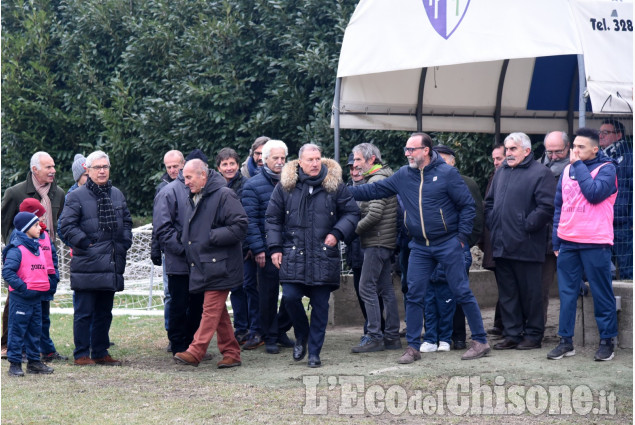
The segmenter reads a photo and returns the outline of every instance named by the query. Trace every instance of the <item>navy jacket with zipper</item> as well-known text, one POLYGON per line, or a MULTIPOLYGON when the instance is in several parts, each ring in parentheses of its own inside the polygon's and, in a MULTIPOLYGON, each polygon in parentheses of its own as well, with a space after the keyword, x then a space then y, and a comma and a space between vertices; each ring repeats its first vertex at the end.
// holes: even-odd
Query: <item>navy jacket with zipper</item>
POLYGON ((404 224, 411 237, 418 242, 427 245, 437 245, 456 237, 466 245, 472 231, 475 214, 475 204, 468 188, 456 168, 447 164, 436 152, 432 152, 431 162, 421 170, 405 166, 401 167, 393 176, 378 182, 349 188, 356 200, 363 201, 388 197, 398 194, 404 205, 404 224))

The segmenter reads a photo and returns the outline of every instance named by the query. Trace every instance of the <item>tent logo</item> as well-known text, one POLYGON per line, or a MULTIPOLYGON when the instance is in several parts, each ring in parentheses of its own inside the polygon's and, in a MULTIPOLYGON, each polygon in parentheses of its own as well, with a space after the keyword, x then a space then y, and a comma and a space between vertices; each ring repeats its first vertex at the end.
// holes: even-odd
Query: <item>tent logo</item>
POLYGON ((458 27, 466 13, 470 0, 422 0, 425 9, 429 20, 437 33, 447 40, 458 27))

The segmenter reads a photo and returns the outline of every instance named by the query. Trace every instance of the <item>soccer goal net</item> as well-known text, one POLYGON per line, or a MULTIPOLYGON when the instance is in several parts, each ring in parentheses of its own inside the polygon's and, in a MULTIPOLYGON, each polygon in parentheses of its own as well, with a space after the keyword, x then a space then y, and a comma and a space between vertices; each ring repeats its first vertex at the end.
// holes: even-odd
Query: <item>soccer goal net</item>
MULTIPOLYGON (((126 314, 153 314, 162 315, 164 304, 163 275, 162 267, 153 265, 150 259, 152 224, 136 228, 132 230, 133 238, 132 245, 127 254, 127 262, 124 277, 125 287, 124 291, 115 293, 113 313, 126 314)), ((70 264, 71 258, 69 248, 62 243, 56 244, 58 257, 58 266, 60 274, 60 280, 55 298, 51 303, 52 312, 73 313, 73 292, 70 288, 70 264)), ((3 305, 8 290, 7 285, 2 284, 2 299, 3 305)))

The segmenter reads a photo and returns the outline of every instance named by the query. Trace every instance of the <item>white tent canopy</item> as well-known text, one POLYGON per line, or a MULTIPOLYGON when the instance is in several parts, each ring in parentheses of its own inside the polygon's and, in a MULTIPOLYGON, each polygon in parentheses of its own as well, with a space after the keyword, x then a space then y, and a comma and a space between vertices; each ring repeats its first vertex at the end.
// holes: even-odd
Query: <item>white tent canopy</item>
POLYGON ((628 129, 632 128, 633 76, 633 1, 585 0, 360 0, 345 33, 339 61, 332 125, 336 128, 336 140, 340 128, 481 132, 501 134, 520 130, 529 133, 543 133, 553 130, 578 128, 580 115, 588 126, 599 127, 599 120, 613 115, 622 118, 628 129))

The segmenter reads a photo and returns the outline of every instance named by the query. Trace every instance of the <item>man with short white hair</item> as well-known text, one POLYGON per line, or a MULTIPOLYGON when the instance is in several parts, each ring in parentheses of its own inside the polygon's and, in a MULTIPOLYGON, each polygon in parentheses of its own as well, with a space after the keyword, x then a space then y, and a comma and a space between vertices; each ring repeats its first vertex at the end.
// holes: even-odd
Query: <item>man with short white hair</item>
POLYGON ((111 357, 108 351, 110 345, 109 332, 112 320, 114 293, 124 289, 124 280, 123 275, 126 264, 126 254, 132 243, 132 221, 125 197, 121 191, 112 185, 110 178, 111 165, 107 154, 102 151, 95 151, 86 158, 88 177, 86 184, 68 194, 66 205, 60 219, 60 232, 73 248, 73 255, 70 271, 71 288, 74 292, 74 307, 73 330, 75 347, 74 354, 74 364, 78 366, 91 366, 95 364, 109 366, 120 366, 121 362, 111 357))
POLYGON ((512 133, 505 138, 506 159, 495 175, 485 201, 485 212, 486 224, 490 230, 494 257, 496 264, 496 273, 503 326, 504 341, 495 345, 494 349, 502 350, 514 348, 524 350, 540 348, 544 333, 543 307, 541 285, 541 273, 547 247, 548 222, 552 219, 554 209, 553 202, 556 185, 552 172, 533 158, 531 142, 525 133, 512 133))
MULTIPOLYGON (((2 241, 7 245, 14 227, 13 220, 19 211, 20 204, 27 198, 34 198, 42 203, 46 211, 44 220, 52 242, 56 240, 58 225, 58 220, 65 203, 65 191, 58 187, 55 180, 56 173, 54 160, 48 153, 40 151, 32 155, 29 170, 24 181, 6 189, 1 206, 1 227, 2 241)), ((4 307, 2 330, 2 358, 6 356, 9 295, 4 307)))
POLYGON ((274 188, 280 180, 280 176, 288 154, 287 144, 280 140, 269 140, 262 147, 263 166, 260 173, 249 179, 244 186, 241 200, 249 220, 246 243, 252 254, 257 267, 257 274, 258 278, 257 287, 249 288, 256 303, 252 310, 259 315, 259 329, 250 329, 250 337, 245 343, 245 349, 255 348, 264 342, 267 354, 275 354, 279 353, 278 345, 288 348, 293 347, 294 343, 289 339, 286 333, 291 327, 291 321, 286 309, 285 303, 283 298, 278 309, 278 300, 280 289, 279 271, 273 264, 271 260, 271 253, 266 244, 265 221, 265 214, 274 188), (262 331, 262 335, 257 334, 262 331))
POLYGON ((182 153, 178 150, 171 150, 166 152, 164 156, 163 161, 166 171, 161 178, 161 182, 157 186, 155 192, 155 197, 159 192, 160 190, 168 184, 173 181, 177 178, 185 163, 185 159, 182 153))
MULTIPOLYGON (((169 289, 168 276, 168 272, 164 261, 165 257, 163 251, 159 245, 155 230, 155 226, 153 226, 151 250, 151 259, 155 265, 163 267, 164 308, 164 324, 165 330, 169 333, 171 295, 169 289)), ((156 198, 160 191, 170 183, 176 180, 185 163, 184 155, 179 150, 171 150, 165 153, 163 160, 166 171, 161 178, 161 182, 157 186, 155 192, 155 207, 156 205, 156 198)), ((166 211, 157 211, 156 208, 153 212, 153 216, 166 211)), ((168 343, 167 352, 171 352, 171 343, 168 343)))

